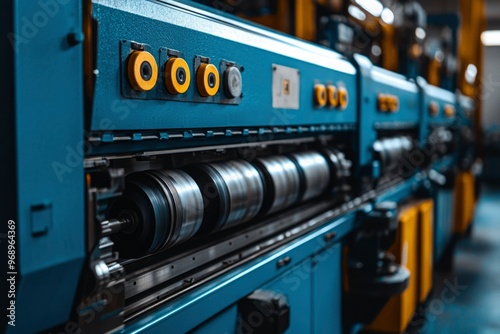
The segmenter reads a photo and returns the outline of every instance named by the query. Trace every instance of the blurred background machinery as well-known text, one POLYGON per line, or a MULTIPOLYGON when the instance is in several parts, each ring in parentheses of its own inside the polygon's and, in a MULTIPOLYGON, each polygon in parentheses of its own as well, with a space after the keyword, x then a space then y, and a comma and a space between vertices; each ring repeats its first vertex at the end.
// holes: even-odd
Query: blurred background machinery
POLYGON ((339 0, 181 1, 160 0, 125 2, 94 0, 78 2, 7 0, 0 28, 6 38, 2 74, 8 83, 1 94, 8 108, 1 116, 0 129, 7 140, 2 141, 2 220, 15 222, 15 316, 16 326, 6 324, 6 332, 37 332, 312 333, 403 332, 411 330, 439 282, 436 276, 452 267, 456 241, 471 234, 484 160, 485 178, 498 181, 498 131, 490 129, 483 138, 482 112, 485 88, 481 35, 486 23, 484 1, 448 1, 437 7, 432 1, 339 0))

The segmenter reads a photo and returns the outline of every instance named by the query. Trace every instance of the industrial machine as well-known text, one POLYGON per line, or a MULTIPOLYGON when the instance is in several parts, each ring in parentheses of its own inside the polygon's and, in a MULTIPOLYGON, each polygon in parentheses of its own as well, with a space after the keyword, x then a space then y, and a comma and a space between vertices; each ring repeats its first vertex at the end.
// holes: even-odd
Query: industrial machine
MULTIPOLYGON (((221 333, 346 333, 360 328, 382 332, 404 332, 417 306, 425 301, 432 286, 432 270, 451 246, 455 233, 464 233, 472 219, 473 202, 466 187, 454 194, 456 175, 470 175, 475 158, 471 100, 427 83, 423 78, 414 79, 381 68, 360 53, 347 57, 330 49, 278 33, 217 10, 187 1, 137 1, 89 0, 82 3, 51 0, 37 3, 10 0, 1 28, 9 38, 8 60, 1 65, 8 87, 0 93, 8 105, 0 124, 7 140, 0 143, 7 163, 2 165, 2 219, 14 242, 9 243, 10 275, 15 278, 7 306, 13 309, 4 328, 7 332, 90 333, 124 332, 221 333), (467 213, 453 213, 453 201, 467 201, 467 213)), ((463 188, 474 184, 460 176, 463 188)))

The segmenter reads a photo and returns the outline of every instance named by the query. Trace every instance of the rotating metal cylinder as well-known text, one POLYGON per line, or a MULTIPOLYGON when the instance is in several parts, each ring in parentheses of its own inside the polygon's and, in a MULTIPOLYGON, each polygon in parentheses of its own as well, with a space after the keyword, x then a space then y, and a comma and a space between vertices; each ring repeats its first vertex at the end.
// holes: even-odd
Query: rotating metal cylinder
POLYGON ((191 175, 198 185, 202 193, 205 209, 202 227, 200 232, 205 233, 213 232, 231 227, 248 221, 255 217, 259 212, 263 203, 264 197, 264 190, 262 180, 259 173, 255 167, 246 161, 240 160, 234 160, 232 161, 197 165, 187 168, 186 171, 191 175))
POLYGON ((382 171, 386 172, 394 170, 399 164, 401 159, 405 157, 412 149, 413 145, 409 137, 395 137, 393 138, 389 138, 378 140, 373 144, 373 149, 375 156, 375 158, 381 162, 382 171))
POLYGON ((261 214, 273 213, 288 207, 298 201, 300 197, 300 178, 299 171, 296 164, 289 158, 284 156, 272 156, 257 159, 254 163, 261 173, 265 187, 265 193, 264 204, 262 207, 261 214))
POLYGON ((347 160, 344 153, 332 148, 324 148, 321 152, 324 156, 328 162, 330 170, 330 181, 329 188, 336 188, 345 183, 347 179, 350 175, 350 170, 352 165, 351 161, 347 160))
POLYGON ((298 169, 300 180, 299 200, 306 201, 323 194, 329 185, 331 180, 329 163, 324 156, 317 152, 309 151, 289 155, 290 159, 295 163, 298 169))
POLYGON ((201 225, 203 217, 203 201, 200 190, 192 178, 186 173, 180 170, 153 170, 130 174, 126 180, 126 187, 122 197, 111 206, 109 216, 121 220, 128 221, 127 228, 114 235, 113 240, 116 244, 121 257, 128 258, 136 258, 162 250, 187 240, 196 234, 201 225))

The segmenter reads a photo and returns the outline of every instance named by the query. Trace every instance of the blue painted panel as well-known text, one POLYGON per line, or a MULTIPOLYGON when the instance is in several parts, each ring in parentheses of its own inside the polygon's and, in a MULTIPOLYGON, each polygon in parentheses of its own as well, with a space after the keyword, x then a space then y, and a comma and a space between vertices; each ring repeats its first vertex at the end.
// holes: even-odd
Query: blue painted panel
POLYGON ((358 84, 360 100, 358 113, 359 123, 358 129, 359 133, 359 164, 362 166, 371 162, 373 158, 372 153, 372 147, 373 143, 377 138, 377 133, 375 127, 375 123, 391 123, 390 126, 393 127, 399 124, 409 127, 413 127, 417 128, 420 120, 420 107, 418 86, 413 82, 398 74, 373 66, 369 59, 361 55, 355 54, 354 59, 358 69, 358 84), (399 111, 394 113, 388 112, 379 112, 377 105, 378 94, 390 94, 399 97, 399 111))
POLYGON ((429 84, 422 78, 418 78, 417 82, 421 90, 421 101, 422 107, 421 109, 422 115, 421 132, 422 130, 421 139, 426 140, 429 133, 429 125, 451 126, 457 123, 458 117, 447 118, 444 114, 444 108, 447 104, 455 106, 457 111, 459 108, 455 94, 446 90, 429 84), (436 116, 431 116, 429 112, 429 105, 432 101, 438 104, 439 110, 439 114, 436 116))
POLYGON ((14 66, 15 80, 15 98, 17 157, 17 190, 18 194, 17 219, 17 267, 19 285, 16 298, 17 319, 15 330, 21 333, 36 332, 68 321, 84 258, 85 228, 83 160, 83 64, 81 44, 74 46, 68 45, 68 34, 82 31, 82 14, 81 1, 43 1, 37 2, 21 0, 16 2, 14 14, 15 22, 14 32, 19 42, 16 49, 14 66))
POLYGON ((436 262, 440 259, 449 243, 453 234, 453 189, 440 189, 436 191, 434 201, 435 201, 434 210, 434 215, 435 219, 434 226, 434 243, 435 247, 434 258, 434 262, 436 262))
POLYGON ((288 266, 277 268, 277 261, 288 255, 292 260, 290 264, 292 266, 300 263, 312 255, 321 251, 327 244, 324 239, 325 234, 335 230, 339 239, 354 229, 355 219, 354 213, 350 213, 330 223, 315 231, 310 233, 279 249, 237 268, 170 303, 139 319, 127 324, 121 332, 148 332, 153 333, 168 332, 175 328, 177 332, 185 332, 205 322, 222 310, 231 306, 245 296, 269 283, 269 280, 285 273, 288 266))
POLYGON ((313 328, 312 333, 320 334, 325 333, 342 333, 342 320, 341 300, 342 292, 341 279, 342 275, 341 270, 341 245, 337 244, 316 255, 313 259, 314 268, 313 273, 312 291, 313 295, 313 308, 312 312, 313 318, 313 328))
POLYGON ((286 332, 288 334, 300 334, 312 332, 312 302, 313 298, 312 291, 312 277, 311 273, 315 270, 310 259, 299 265, 295 268, 287 272, 270 283, 266 284, 262 289, 269 290, 282 294, 286 296, 290 307, 290 326, 286 332))
MULTIPOLYGON (((231 20, 223 21, 205 17, 208 13, 200 11, 196 20, 191 19, 193 14, 172 5, 161 5, 151 2, 121 2, 101 0, 94 6, 93 15, 100 24, 99 31, 96 87, 91 129, 104 131, 119 130, 168 129, 231 127, 279 126, 309 124, 356 123, 356 109, 355 70, 353 66, 334 52, 260 29, 231 20), (165 47, 182 51, 190 65, 195 55, 209 56, 212 63, 218 64, 222 59, 233 61, 244 66, 243 79, 243 97, 240 105, 224 105, 209 103, 197 103, 161 100, 124 99, 120 92, 120 40, 132 40, 150 45, 153 51, 165 47), (300 70, 300 110, 272 109, 272 64, 278 64, 300 70), (316 82, 342 84, 349 89, 349 107, 344 111, 315 108, 313 102, 313 87, 316 82)), ((188 95, 196 91, 194 77, 188 95)))
POLYGON ((229 334, 237 332, 237 327, 238 311, 236 304, 222 311, 204 323, 197 327, 193 330, 188 332, 191 334, 229 334))

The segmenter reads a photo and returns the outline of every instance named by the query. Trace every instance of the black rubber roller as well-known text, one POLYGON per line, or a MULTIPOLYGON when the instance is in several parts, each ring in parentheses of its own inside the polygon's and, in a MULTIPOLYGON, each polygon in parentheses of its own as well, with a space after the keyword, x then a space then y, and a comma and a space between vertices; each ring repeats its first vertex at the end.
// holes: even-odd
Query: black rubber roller
POLYGON ((203 202, 200 190, 192 178, 185 172, 178 170, 155 170, 136 173, 127 176, 125 190, 123 196, 112 205, 109 216, 129 221, 128 227, 113 237, 119 251, 120 256, 124 258, 136 258, 162 250, 187 240, 196 234, 200 227, 203 217, 203 202))
POLYGON ((255 167, 246 161, 240 160, 234 160, 232 161, 198 165, 186 168, 186 171, 191 175, 198 185, 202 193, 204 203, 205 211, 202 227, 199 233, 209 233, 228 228, 248 221, 255 217, 260 211, 264 198, 264 192, 262 180, 259 173, 255 167))

